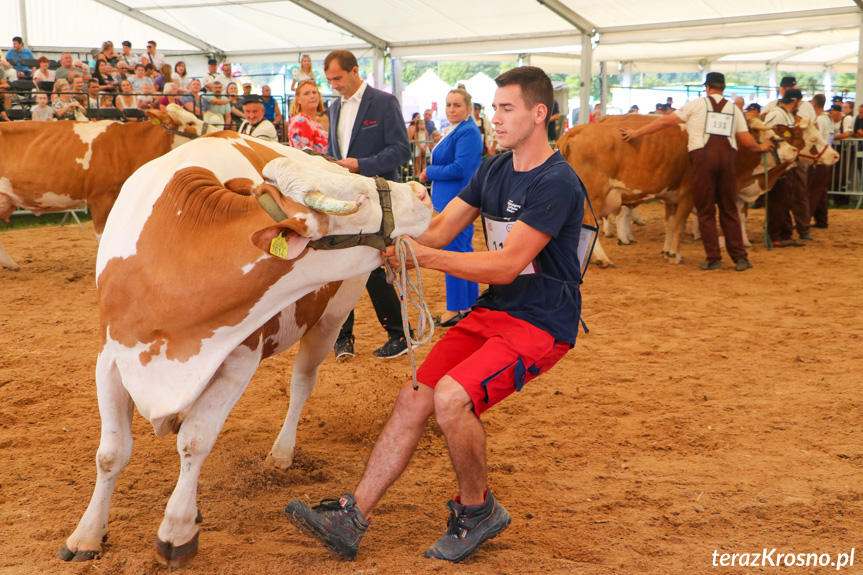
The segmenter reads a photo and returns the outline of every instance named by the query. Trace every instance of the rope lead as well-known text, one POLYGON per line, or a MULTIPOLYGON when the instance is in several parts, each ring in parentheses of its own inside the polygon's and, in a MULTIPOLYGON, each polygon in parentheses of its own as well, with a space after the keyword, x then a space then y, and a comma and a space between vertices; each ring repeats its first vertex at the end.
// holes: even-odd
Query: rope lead
POLYGON ((386 263, 387 281, 394 285, 399 296, 404 333, 411 362, 412 370, 413 389, 418 390, 416 361, 413 348, 429 342, 434 334, 433 318, 424 298, 419 268, 414 251, 410 243, 399 237, 395 242, 395 252, 399 262, 400 272, 395 272, 390 265, 386 263), (408 307, 409 303, 418 311, 418 320, 415 332, 418 339, 413 338, 411 333, 408 307), (412 278, 405 265, 409 254, 414 266, 416 279, 412 278))

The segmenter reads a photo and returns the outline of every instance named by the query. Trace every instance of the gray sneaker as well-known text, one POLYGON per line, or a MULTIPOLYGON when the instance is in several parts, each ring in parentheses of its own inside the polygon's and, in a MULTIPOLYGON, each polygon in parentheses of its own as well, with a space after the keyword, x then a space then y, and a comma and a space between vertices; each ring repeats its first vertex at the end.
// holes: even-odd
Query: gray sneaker
POLYGON ((369 523, 362 516, 359 510, 355 507, 356 501, 352 494, 347 493, 340 499, 323 499, 320 504, 310 508, 307 504, 299 500, 292 500, 285 508, 287 519, 307 535, 320 541, 326 548, 344 559, 352 561, 356 558, 360 543, 369 523))
POLYGON ((453 500, 448 503, 446 507, 451 511, 445 535, 437 541, 425 551, 425 557, 445 560, 458 563, 463 561, 475 554, 483 543, 501 533, 511 523, 511 517, 504 507, 497 503, 489 489, 485 503, 480 505, 470 506, 464 506, 453 500))

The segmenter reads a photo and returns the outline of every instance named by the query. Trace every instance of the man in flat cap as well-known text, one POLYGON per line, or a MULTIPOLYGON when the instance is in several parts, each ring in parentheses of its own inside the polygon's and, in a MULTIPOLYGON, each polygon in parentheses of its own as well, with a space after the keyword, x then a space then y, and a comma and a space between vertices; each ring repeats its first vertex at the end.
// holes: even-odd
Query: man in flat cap
POLYGON ((698 264, 702 270, 721 270, 721 255, 716 222, 716 207, 719 207, 719 219, 725 238, 726 249, 734 262, 736 271, 744 271, 752 267, 743 243, 741 227, 736 205, 737 190, 735 157, 738 142, 750 150, 762 152, 774 147, 771 141, 759 145, 749 132, 746 120, 741 110, 730 101, 724 98, 725 78, 721 73, 711 72, 706 75, 705 85, 707 97, 687 102, 682 108, 637 129, 620 130, 623 140, 627 141, 685 122, 688 135, 688 147, 692 168, 691 187, 707 261, 698 264))
POLYGON ((274 125, 268 120, 264 119, 264 104, 261 96, 255 95, 250 95, 243 98, 243 110, 245 119, 240 126, 238 132, 244 134, 278 143, 277 133, 274 125))

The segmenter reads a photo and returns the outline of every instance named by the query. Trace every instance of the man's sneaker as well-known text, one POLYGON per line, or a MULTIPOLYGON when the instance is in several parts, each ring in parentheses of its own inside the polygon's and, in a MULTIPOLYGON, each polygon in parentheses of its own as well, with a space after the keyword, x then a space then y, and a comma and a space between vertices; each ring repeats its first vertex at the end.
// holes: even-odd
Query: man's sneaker
POLYGON ((436 542, 425 551, 425 557, 446 560, 457 563, 466 560, 474 554, 486 540, 493 538, 502 532, 511 523, 511 517, 504 507, 497 503, 489 489, 485 501, 482 505, 464 506, 452 499, 446 506, 451 511, 445 535, 436 542))
POLYGON ((354 335, 338 338, 334 346, 335 358, 338 361, 344 361, 350 358, 354 357, 354 335))
POLYGON ((299 500, 293 500, 284 508, 288 520, 306 534, 320 541, 326 548, 344 559, 353 561, 356 557, 360 543, 369 524, 356 507, 356 499, 348 492, 339 499, 323 499, 320 504, 310 508, 307 504, 299 500))
POLYGON ((804 234, 800 234, 800 236, 799 236, 801 240, 812 241, 814 240, 814 238, 810 233, 806 233, 804 234))
POLYGON ((721 270, 721 260, 715 260, 713 261, 707 261, 699 263, 698 266, 701 270, 710 271, 721 270))
POLYGON ((383 359, 394 358, 407 353, 408 349, 406 340, 404 336, 401 337, 389 339, 383 346, 373 351, 373 355, 378 358, 383 359))
POLYGON ((739 272, 745 271, 754 268, 750 261, 746 258, 741 258, 735 261, 735 270, 739 272))

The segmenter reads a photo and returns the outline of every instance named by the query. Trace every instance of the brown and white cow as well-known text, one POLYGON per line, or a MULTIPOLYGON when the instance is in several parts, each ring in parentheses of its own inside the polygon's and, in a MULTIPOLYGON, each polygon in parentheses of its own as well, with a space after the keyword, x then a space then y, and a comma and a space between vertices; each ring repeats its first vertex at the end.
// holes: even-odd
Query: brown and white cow
MULTIPOLYGON (((57 556, 65 560, 88 560, 98 556, 107 533, 110 498, 119 475, 131 457, 133 408, 151 423, 157 436, 176 431, 182 470, 158 531, 156 557, 163 564, 180 567, 196 555, 199 530, 196 495, 199 472, 227 417, 262 360, 301 342, 292 375, 289 412, 267 461, 283 469, 291 464, 299 412, 316 382, 318 366, 331 351, 341 324, 360 298, 368 273, 382 263, 379 250, 366 246, 326 251, 307 248, 308 241, 331 235, 367 233, 381 229, 382 209, 374 181, 292 148, 226 131, 197 139, 145 165, 128 179, 109 217, 97 257, 97 286, 103 344, 95 367, 102 431, 97 457, 97 481, 89 507, 57 556), (269 194, 287 216, 277 223, 259 206, 255 194, 269 194), (287 260, 270 254, 271 242, 283 233, 287 260), (314 209, 332 204, 331 215, 314 209)), ((390 237, 422 234, 430 223, 431 205, 422 185, 390 183, 395 228, 390 237)))
MULTIPOLYGON (((620 209, 617 221, 618 238, 623 243, 628 243, 632 236, 630 221, 631 208, 645 201, 662 200, 666 205, 666 238, 663 253, 672 253, 671 259, 676 259, 678 251, 673 245, 674 217, 681 193, 688 193, 691 169, 687 148, 687 137, 683 128, 670 128, 626 142, 621 139, 620 130, 640 127, 654 120, 651 116, 606 116, 600 122, 580 125, 573 128, 558 141, 558 148, 582 179, 598 216, 605 217, 620 209)), ((760 162, 761 155, 742 150, 737 154, 738 170, 738 185, 743 181, 748 185, 755 169, 749 166, 750 156, 760 162)), ((779 163, 783 169, 796 158, 797 151, 785 142, 778 142, 777 149, 779 163)), ((613 265, 598 241, 594 253, 600 265, 613 265)), ((778 165, 772 154, 768 159, 771 167, 778 165)))
MULTIPOLYGON (((88 206, 93 219, 97 239, 102 232, 108 215, 124 182, 138 168, 207 130, 207 126, 187 111, 175 106, 166 113, 160 113, 161 126, 148 122, 126 124, 112 121, 78 122, 0 122, 0 220, 8 221, 15 208, 27 209, 37 215, 88 206)), ((0 244, 0 266, 14 270, 19 268, 0 244)))

